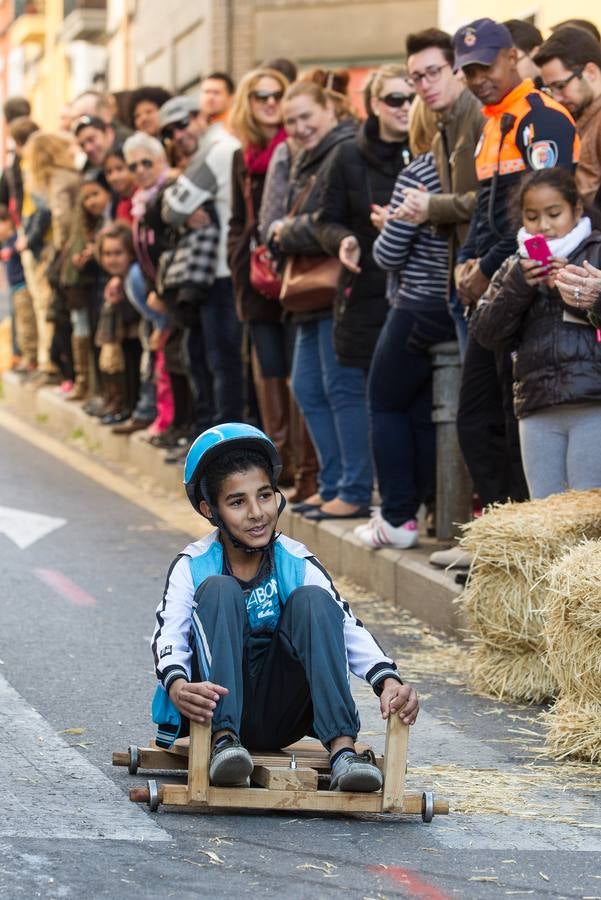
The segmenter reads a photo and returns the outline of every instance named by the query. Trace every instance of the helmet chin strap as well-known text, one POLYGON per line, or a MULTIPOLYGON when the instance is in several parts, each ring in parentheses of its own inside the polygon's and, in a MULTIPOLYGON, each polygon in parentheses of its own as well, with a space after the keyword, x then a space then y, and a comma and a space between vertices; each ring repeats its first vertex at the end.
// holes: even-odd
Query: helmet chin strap
MULTIPOLYGON (((245 544, 233 535, 222 520, 217 511, 210 503, 211 515, 209 522, 225 532, 229 540, 235 548, 249 554, 262 553, 269 549, 279 537, 281 533, 274 530, 269 540, 265 545, 254 547, 245 544)), ((286 505, 286 498, 278 488, 275 492, 280 494, 280 500, 277 513, 276 524, 286 505)))

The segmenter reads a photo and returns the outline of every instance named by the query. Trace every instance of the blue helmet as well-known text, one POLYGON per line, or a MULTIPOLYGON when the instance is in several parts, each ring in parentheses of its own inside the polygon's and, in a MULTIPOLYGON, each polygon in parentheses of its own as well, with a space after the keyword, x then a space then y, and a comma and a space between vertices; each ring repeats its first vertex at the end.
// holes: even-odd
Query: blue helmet
MULTIPOLYGON (((184 470, 184 483, 187 495, 194 508, 198 511, 198 499, 203 497, 202 480, 211 461, 228 450, 235 448, 246 448, 258 450, 266 456, 271 466, 276 484, 281 473, 282 465, 277 449, 269 437, 256 427, 241 423, 227 423, 204 431, 193 443, 187 455, 184 470)), ((203 498, 208 501, 208 497, 203 498)))

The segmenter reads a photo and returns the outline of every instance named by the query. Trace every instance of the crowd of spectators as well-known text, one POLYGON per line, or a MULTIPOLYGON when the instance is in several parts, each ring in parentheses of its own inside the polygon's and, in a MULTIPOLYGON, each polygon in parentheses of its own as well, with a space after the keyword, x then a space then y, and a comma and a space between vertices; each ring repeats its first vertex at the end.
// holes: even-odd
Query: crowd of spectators
MULTIPOLYGON (((432 404, 432 346, 457 340, 463 368, 457 425, 460 445, 474 485, 474 507, 601 485, 601 468, 592 450, 601 435, 601 231, 601 45, 596 27, 580 19, 559 24, 546 39, 528 22, 479 19, 451 35, 434 28, 410 35, 396 62, 372 72, 361 97, 349 94, 349 72, 320 69, 298 72, 291 60, 272 59, 244 75, 237 87, 227 73, 213 72, 203 79, 198 94, 173 96, 161 86, 144 86, 116 97, 89 90, 63 109, 55 132, 38 129, 25 98, 12 97, 3 105, 14 154, 0 181, 0 240, 12 304, 14 368, 30 386, 50 384, 120 436, 138 431, 174 465, 183 462, 191 442, 202 430, 231 420, 260 424, 277 446, 284 463, 281 484, 293 487, 293 509, 311 520, 357 519, 357 538, 371 547, 411 548, 419 541, 418 510, 434 511, 437 473, 432 404)), ((433 561, 443 564, 459 560, 454 550, 433 561)))

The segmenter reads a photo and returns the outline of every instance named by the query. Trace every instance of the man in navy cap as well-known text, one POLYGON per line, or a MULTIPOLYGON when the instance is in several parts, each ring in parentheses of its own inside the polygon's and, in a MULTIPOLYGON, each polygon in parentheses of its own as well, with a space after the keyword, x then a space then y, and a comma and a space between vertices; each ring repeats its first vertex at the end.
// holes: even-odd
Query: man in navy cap
MULTIPOLYGON (((460 299, 468 309, 479 301, 499 265, 516 250, 516 230, 510 222, 509 194, 525 171, 560 166, 572 170, 578 160, 579 142, 573 119, 564 107, 536 88, 530 79, 521 79, 518 70, 518 55, 507 27, 484 17, 460 28, 454 36, 455 70, 462 70, 468 87, 482 104, 486 121, 475 155, 476 171, 479 184, 475 211, 467 239, 459 254, 456 277, 460 299)), ((467 344, 457 420, 460 444, 476 489, 484 506, 507 498, 526 499, 527 491, 521 464, 518 433, 512 406, 512 371, 509 351, 497 355, 484 349, 470 336, 467 344)))

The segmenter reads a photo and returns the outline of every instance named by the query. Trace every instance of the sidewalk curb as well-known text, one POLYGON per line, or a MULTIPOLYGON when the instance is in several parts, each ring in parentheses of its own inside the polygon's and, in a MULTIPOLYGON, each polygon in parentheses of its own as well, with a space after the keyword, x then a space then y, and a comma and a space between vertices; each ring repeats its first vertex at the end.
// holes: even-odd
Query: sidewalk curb
MULTIPOLYGON (((307 545, 329 570, 340 573, 379 596, 385 598, 435 628, 460 637, 465 625, 460 605, 454 602, 461 592, 452 576, 429 565, 427 556, 438 546, 435 541, 425 539, 420 547, 405 551, 385 549, 374 551, 363 545, 352 532, 358 521, 347 522, 335 521, 316 523, 285 510, 281 519, 283 530, 289 535, 307 545)), ((4 400, 10 412, 38 428, 40 433, 49 432, 67 443, 77 439, 80 447, 98 462, 105 460, 126 469, 134 468, 166 491, 177 496, 181 493, 182 467, 164 465, 162 453, 146 443, 139 432, 129 436, 112 435, 109 429, 84 413, 78 403, 67 403, 55 388, 32 389, 10 372, 2 376, 4 400)))

